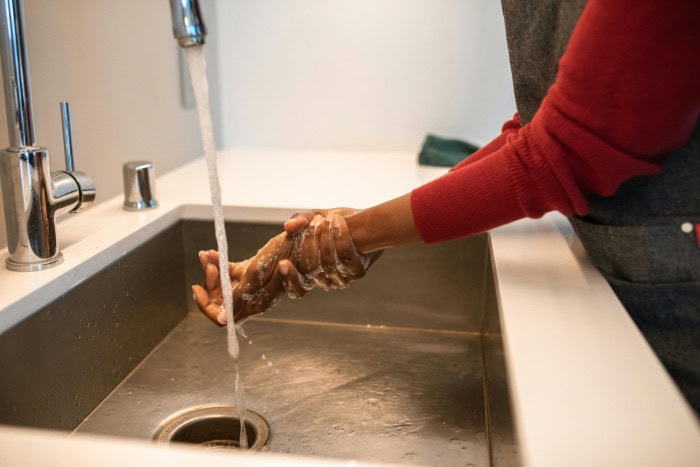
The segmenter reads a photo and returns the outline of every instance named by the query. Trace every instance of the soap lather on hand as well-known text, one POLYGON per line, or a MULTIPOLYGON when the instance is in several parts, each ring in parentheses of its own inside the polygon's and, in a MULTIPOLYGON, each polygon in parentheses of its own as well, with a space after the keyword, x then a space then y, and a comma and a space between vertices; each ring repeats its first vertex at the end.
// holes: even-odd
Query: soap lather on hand
MULTIPOLYGON (((354 282, 363 277, 370 266, 381 255, 381 251, 365 254, 357 253, 344 217, 358 212, 347 207, 328 210, 317 210, 298 213, 285 223, 284 232, 274 237, 251 258, 238 262, 229 262, 229 273, 232 284, 234 320, 239 324, 252 315, 265 312, 279 302, 284 291, 292 298, 300 298, 315 287, 327 290, 347 288, 354 282)), ((204 285, 192 286, 193 297, 200 311, 215 323, 222 326, 226 324, 226 315, 223 311, 223 300, 218 267, 219 259, 216 250, 199 251, 199 258, 204 275, 204 285)))

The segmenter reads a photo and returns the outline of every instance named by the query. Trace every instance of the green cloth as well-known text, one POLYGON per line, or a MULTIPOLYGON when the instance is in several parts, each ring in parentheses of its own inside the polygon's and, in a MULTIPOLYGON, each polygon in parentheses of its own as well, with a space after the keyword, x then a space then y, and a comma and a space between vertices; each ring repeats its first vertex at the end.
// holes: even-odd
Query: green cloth
POLYGON ((459 140, 442 138, 428 133, 424 142, 418 158, 420 164, 425 165, 448 167, 453 167, 470 155, 477 151, 479 147, 473 144, 459 140))

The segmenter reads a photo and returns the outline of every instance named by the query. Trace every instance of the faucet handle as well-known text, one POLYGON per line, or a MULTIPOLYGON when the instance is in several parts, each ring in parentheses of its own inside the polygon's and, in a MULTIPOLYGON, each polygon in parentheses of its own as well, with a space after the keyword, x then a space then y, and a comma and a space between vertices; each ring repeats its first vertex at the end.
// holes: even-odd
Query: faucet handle
POLYGON ((148 161, 131 161, 123 164, 124 194, 124 209, 131 211, 137 211, 145 209, 158 207, 158 205, 155 195, 155 168, 152 162, 148 161))
POLYGON ((72 136, 70 118, 70 110, 68 102, 64 101, 60 102, 62 126, 63 138, 64 144, 65 164, 67 172, 74 172, 74 160, 72 144, 72 136))
POLYGON ((96 194, 95 186, 93 181, 87 174, 75 170, 72 142, 72 136, 70 118, 70 111, 68 102, 60 102, 65 158, 66 174, 71 177, 76 185, 79 192, 78 201, 76 205, 68 212, 73 213, 80 212, 94 201, 96 194))

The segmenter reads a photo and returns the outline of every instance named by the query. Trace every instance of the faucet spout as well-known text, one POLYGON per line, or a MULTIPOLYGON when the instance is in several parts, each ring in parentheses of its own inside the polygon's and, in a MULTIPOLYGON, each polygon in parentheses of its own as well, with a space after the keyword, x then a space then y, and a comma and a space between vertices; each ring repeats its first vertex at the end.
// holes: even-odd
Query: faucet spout
POLYGON ((173 32, 174 36, 183 48, 204 44, 207 31, 200 11, 198 0, 170 0, 170 4, 172 17, 173 32))
POLYGON ((2 59, 4 75, 4 88, 9 140, 10 147, 19 148, 35 146, 34 128, 29 77, 23 28, 23 14, 21 1, 11 1, 3 0, 2 7, 2 59))
MULTIPOLYGON (((37 146, 35 139, 21 0, 3 0, 0 4, 0 59, 2 63, 5 100, 10 145, 0 153, 0 175, 9 253, 6 263, 8 269, 19 271, 32 271, 45 269, 60 264, 63 258, 57 246, 55 227, 55 217, 66 212, 78 212, 94 200, 95 190, 93 181, 85 174, 74 170, 51 173, 47 149, 37 146)), ((67 155, 67 166, 72 167, 72 154, 67 155)))

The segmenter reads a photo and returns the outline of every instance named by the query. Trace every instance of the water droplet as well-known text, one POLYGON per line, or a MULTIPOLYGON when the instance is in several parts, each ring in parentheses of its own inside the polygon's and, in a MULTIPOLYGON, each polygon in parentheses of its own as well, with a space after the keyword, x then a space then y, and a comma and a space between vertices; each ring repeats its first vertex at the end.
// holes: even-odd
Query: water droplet
POLYGON ((458 448, 464 450, 466 449, 466 443, 464 440, 457 438, 451 438, 449 442, 451 447, 454 448, 458 448))

